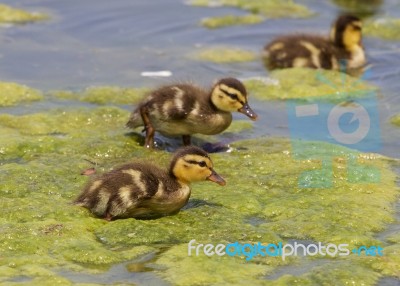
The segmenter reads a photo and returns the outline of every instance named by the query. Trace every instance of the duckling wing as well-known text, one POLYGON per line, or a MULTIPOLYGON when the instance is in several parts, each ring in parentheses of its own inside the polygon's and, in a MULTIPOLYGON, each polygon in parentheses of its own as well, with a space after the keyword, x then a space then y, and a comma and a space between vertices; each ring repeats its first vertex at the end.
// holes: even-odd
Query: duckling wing
POLYGON ((137 108, 133 111, 129 120, 126 126, 133 128, 143 125, 143 122, 140 116, 140 108, 144 106, 148 109, 153 120, 151 121, 184 120, 193 109, 197 100, 199 100, 204 91, 197 87, 187 84, 181 84, 177 85, 173 85, 162 87, 150 93, 143 102, 139 104, 137 108))
POLYGON ((264 50, 263 56, 266 65, 268 69, 299 67, 323 68, 326 69, 338 69, 338 52, 334 45, 326 38, 322 37, 307 35, 292 35, 278 38, 266 46, 264 50))

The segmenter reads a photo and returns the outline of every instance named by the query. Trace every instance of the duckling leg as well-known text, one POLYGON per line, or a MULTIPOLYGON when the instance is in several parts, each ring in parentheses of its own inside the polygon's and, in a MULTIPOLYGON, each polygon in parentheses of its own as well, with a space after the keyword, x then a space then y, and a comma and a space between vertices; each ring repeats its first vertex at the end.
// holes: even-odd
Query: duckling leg
POLYGON ((104 217, 105 220, 107 221, 111 221, 112 219, 112 215, 108 212, 107 212, 104 217))
POLYGON ((182 135, 183 143, 185 146, 191 145, 191 136, 189 135, 182 135))
POLYGON ((146 106, 144 106, 140 108, 140 112, 142 119, 144 123, 144 128, 146 132, 145 145, 146 148, 153 148, 154 146, 154 136, 155 130, 152 125, 149 118, 149 112, 146 106))

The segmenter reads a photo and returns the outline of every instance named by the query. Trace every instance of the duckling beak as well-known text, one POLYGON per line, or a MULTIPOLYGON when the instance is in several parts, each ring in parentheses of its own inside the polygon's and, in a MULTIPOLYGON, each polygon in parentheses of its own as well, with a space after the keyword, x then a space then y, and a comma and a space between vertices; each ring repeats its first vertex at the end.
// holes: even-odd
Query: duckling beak
POLYGON ((206 178, 208 179, 207 180, 214 182, 222 186, 224 186, 226 184, 225 180, 212 169, 211 170, 212 172, 210 176, 206 178))
POLYGON ((258 117, 256 113, 252 110, 248 104, 249 103, 245 103, 239 110, 238 108, 238 112, 242 113, 249 117, 250 119, 254 121, 257 120, 257 116, 258 117))

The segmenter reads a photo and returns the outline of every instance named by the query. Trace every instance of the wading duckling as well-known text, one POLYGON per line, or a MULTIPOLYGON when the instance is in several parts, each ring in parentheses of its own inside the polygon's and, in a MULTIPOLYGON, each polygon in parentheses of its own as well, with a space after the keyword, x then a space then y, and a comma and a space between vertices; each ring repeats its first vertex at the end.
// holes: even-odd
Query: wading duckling
POLYGON ((364 49, 361 42, 362 38, 362 24, 359 18, 351 15, 342 15, 336 20, 331 29, 330 39, 313 35, 290 35, 277 38, 266 46, 263 52, 263 56, 265 64, 268 69, 299 67, 319 68, 337 70, 344 68, 346 71, 363 67, 366 63, 366 58, 364 49))
POLYGON ((171 161, 168 171, 163 170, 151 164, 138 162, 127 164, 97 177, 88 184, 74 203, 81 206, 88 208, 92 213, 109 221, 116 218, 154 218, 173 214, 178 212, 187 203, 191 193, 189 185, 192 182, 208 180, 218 183, 220 185, 225 185, 225 180, 214 171, 212 161, 206 152, 199 148, 194 146, 188 146, 178 149, 171 161))
POLYGON ((237 111, 243 113, 253 120, 256 120, 257 116, 255 112, 249 106, 247 100, 247 93, 243 84, 238 80, 234 78, 222 78, 208 92, 196 86, 189 84, 180 84, 164 86, 151 92, 138 106, 132 113, 126 125, 131 128, 135 128, 144 125, 144 131, 146 132, 145 143, 145 147, 152 148, 154 145, 154 133, 157 131, 165 135, 174 136, 182 136, 184 145, 191 145, 191 135, 197 133, 208 135, 214 135, 222 132, 231 125, 232 117, 231 112, 237 111))

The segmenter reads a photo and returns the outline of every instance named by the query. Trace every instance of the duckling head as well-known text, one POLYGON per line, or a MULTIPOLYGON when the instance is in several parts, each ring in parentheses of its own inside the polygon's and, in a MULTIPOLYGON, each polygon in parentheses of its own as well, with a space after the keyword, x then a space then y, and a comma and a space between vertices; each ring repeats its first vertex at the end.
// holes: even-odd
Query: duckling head
POLYGON ((331 41, 337 46, 344 48, 348 51, 351 52, 357 49, 361 46, 362 34, 362 24, 361 20, 357 17, 352 15, 341 15, 336 21, 331 30, 331 41))
POLYGON ((179 181, 186 184, 190 184, 192 182, 209 180, 216 183, 220 185, 225 185, 226 183, 224 179, 215 172, 213 168, 213 164, 210 158, 207 153, 203 150, 197 147, 193 146, 187 146, 179 149, 176 153, 171 162, 170 169, 170 173, 179 181))
POLYGON ((238 80, 234 78, 223 78, 216 83, 212 89, 211 100, 215 107, 222 111, 231 112, 237 111, 244 114, 253 120, 257 120, 257 114, 252 110, 248 104, 247 97, 247 92, 243 84, 238 80))

